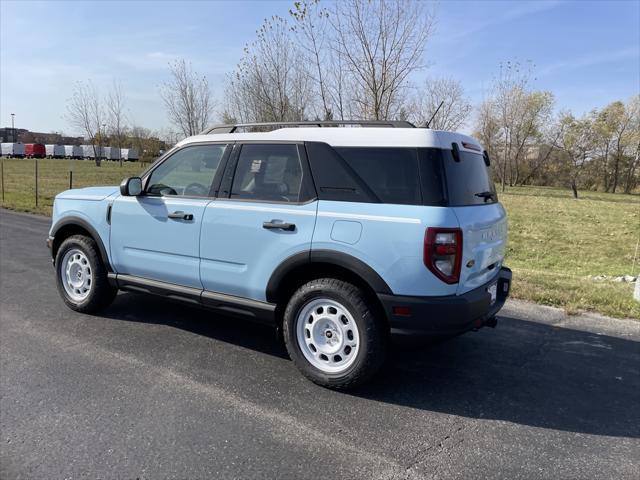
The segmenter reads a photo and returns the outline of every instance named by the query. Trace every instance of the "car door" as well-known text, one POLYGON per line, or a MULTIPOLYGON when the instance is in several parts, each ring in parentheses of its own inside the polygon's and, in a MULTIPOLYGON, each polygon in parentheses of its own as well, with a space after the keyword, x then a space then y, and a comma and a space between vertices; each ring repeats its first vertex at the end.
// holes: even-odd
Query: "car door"
POLYGON ((206 206, 203 220, 200 247, 200 273, 204 289, 211 292, 222 293, 262 301, 266 300, 266 287, 271 275, 278 265, 288 257, 298 253, 310 251, 317 210, 317 201, 306 158, 303 145, 292 143, 246 143, 237 144, 224 176, 218 198, 206 206))
POLYGON ((164 160, 143 178, 144 190, 140 196, 120 196, 113 202, 111 214, 111 255, 115 269, 120 274, 126 274, 188 287, 202 288, 199 270, 199 253, 200 231, 205 207, 212 201, 212 188, 218 176, 222 174, 220 168, 228 148, 228 144, 193 144, 177 150, 164 160))

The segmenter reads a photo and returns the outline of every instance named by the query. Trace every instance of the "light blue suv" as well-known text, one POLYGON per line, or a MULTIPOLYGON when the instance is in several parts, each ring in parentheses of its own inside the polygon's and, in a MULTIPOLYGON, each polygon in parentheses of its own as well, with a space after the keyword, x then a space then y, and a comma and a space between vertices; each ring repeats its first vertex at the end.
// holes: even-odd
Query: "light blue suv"
POLYGON ((460 134, 417 128, 406 122, 305 122, 293 124, 251 124, 216 127, 178 143, 139 177, 126 178, 119 187, 96 187, 65 191, 56 197, 49 239, 60 296, 71 309, 92 313, 109 305, 119 289, 154 294, 205 306, 223 314, 268 322, 281 330, 290 356, 303 374, 320 385, 346 389, 368 379, 383 365, 390 335, 452 335, 487 325, 495 326, 495 317, 508 295, 512 272, 503 266, 507 233, 506 213, 497 198, 490 173, 490 158, 475 139, 460 134))

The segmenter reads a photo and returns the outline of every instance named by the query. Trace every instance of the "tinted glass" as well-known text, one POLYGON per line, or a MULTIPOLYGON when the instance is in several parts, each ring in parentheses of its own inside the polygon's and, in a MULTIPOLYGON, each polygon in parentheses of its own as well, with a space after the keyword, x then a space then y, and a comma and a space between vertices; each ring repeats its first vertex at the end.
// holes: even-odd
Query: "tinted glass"
POLYGON ((342 156, 345 161, 383 203, 396 204, 408 204, 417 205, 422 204, 417 154, 417 149, 403 148, 338 147, 334 149, 342 156))
POLYGON ((455 161, 451 150, 443 150, 442 153, 446 176, 448 191, 448 203, 452 206, 460 206, 488 204, 497 202, 497 196, 490 169, 485 163, 482 155, 468 152, 460 151, 460 162, 455 161))
POLYGON ((297 145, 271 144, 248 144, 242 146, 232 185, 231 198, 270 201, 295 202, 299 201, 303 175, 297 145))
POLYGON ((148 183, 147 193, 154 195, 199 196, 205 197, 209 195, 213 180, 221 161, 226 145, 199 145, 187 147, 178 150, 153 171, 148 183))
POLYGON ((446 201, 444 193, 444 178, 442 172, 442 154, 440 149, 430 148, 419 148, 418 152, 420 167, 420 177, 422 189, 423 205, 441 206, 445 205, 446 201))

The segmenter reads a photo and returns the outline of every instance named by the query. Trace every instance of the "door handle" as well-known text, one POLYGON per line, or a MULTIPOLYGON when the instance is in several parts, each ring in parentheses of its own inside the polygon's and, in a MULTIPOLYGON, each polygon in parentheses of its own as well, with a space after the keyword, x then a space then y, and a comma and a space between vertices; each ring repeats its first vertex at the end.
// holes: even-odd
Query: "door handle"
POLYGON ((295 224, 287 223, 282 223, 276 222, 270 221, 272 222, 263 222, 263 228, 268 229, 280 229, 286 231, 295 231, 296 226, 295 224))
POLYGON ((189 213, 186 213, 182 211, 176 211, 168 214, 168 218, 173 219, 186 220, 191 221, 189 220, 193 220, 193 214, 189 213))

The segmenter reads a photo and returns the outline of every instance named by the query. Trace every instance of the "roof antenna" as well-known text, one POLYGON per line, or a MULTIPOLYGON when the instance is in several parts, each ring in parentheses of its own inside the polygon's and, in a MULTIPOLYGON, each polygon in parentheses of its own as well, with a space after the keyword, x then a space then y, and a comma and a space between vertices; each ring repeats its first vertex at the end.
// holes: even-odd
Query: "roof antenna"
POLYGON ((433 120, 444 103, 444 101, 441 101, 438 107, 429 120, 426 124, 426 128, 430 128, 430 125, 433 120))

